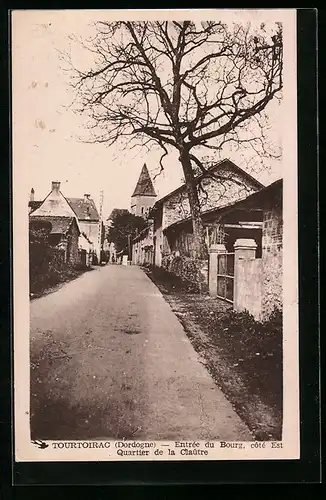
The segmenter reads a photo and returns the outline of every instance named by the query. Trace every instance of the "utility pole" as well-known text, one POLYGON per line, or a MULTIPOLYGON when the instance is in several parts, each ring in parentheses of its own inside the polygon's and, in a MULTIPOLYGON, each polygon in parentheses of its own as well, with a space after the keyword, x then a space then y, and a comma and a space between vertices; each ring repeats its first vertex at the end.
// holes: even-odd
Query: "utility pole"
POLYGON ((101 259, 103 247, 102 242, 102 228, 103 222, 102 222, 103 202, 104 194, 103 190, 101 190, 100 194, 100 198, 99 217, 99 223, 98 238, 99 258, 99 264, 101 264, 101 259))

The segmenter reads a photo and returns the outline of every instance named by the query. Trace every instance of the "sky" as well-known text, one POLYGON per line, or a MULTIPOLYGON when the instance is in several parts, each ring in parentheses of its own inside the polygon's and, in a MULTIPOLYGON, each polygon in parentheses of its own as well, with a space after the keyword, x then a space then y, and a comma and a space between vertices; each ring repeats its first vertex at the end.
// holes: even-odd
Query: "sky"
MULTIPOLYGON (((35 199, 44 199, 50 190, 52 180, 60 180, 61 190, 66 197, 82 197, 84 193, 89 193, 99 207, 100 194, 103 190, 103 219, 107 217, 113 208, 130 208, 130 198, 143 165, 145 161, 152 177, 158 172, 160 153, 156 151, 121 151, 118 146, 107 147, 103 144, 85 144, 77 138, 83 134, 85 124, 82 117, 75 115, 69 107, 74 97, 73 91, 68 87, 68 76, 63 70, 59 52, 70 49, 69 35, 73 33, 77 36, 87 36, 93 32, 89 24, 91 19, 105 18, 108 11, 101 13, 97 11, 17 11, 13 17, 13 129, 14 169, 24 170, 25 193, 27 202, 32 186, 35 191, 35 199)), ((175 153, 164 161, 165 171, 155 179, 154 184, 159 198, 180 185, 182 177, 182 172, 175 153)), ((268 184, 282 175, 280 161, 269 165, 269 170, 257 177, 263 184, 268 184)), ((226 155, 241 167, 242 163, 241 156, 231 153, 226 155)), ((270 111, 276 122, 279 110, 275 104, 270 111)), ((79 53, 75 53, 77 59, 85 56, 81 48, 79 53)), ((273 134, 277 137, 278 131, 276 126, 273 134)))

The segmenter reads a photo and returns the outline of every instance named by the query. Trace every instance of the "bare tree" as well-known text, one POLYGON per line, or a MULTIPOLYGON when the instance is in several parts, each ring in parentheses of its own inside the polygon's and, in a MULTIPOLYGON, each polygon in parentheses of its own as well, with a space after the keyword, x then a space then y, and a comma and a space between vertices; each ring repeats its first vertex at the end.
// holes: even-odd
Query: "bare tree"
MULTIPOLYGON (((89 116, 90 141, 111 144, 123 140, 128 147, 137 146, 151 147, 154 143, 162 149, 160 168, 164 169, 162 161, 172 147, 178 151, 184 175, 191 213, 196 257, 201 258, 206 250, 195 171, 208 172, 203 157, 203 151, 217 152, 228 142, 260 144, 264 147, 263 124, 265 107, 282 90, 282 26, 277 24, 274 36, 268 38, 264 28, 256 33, 249 24, 228 26, 220 22, 99 22, 95 24, 96 33, 92 40, 82 42, 85 47, 94 53, 94 63, 91 69, 76 69, 70 59, 73 70, 72 84, 76 91, 77 110, 89 116)), ((222 181, 217 174, 209 174, 222 181)))

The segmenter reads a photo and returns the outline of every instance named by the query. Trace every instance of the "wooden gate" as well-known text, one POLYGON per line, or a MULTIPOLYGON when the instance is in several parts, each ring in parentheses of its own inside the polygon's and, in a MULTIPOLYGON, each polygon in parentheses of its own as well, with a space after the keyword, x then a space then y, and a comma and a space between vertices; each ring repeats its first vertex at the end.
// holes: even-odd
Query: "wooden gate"
POLYGON ((222 299, 230 303, 233 303, 234 297, 233 289, 234 285, 234 264, 235 254, 233 253, 227 252, 217 254, 217 297, 222 299))

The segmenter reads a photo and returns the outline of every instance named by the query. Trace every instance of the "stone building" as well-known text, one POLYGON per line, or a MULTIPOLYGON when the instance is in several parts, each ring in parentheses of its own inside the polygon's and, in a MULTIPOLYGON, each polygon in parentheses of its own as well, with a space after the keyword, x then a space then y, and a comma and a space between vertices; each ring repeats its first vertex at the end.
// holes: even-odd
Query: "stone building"
MULTIPOLYGON (((207 245, 221 237, 220 210, 234 203, 263 188, 262 184, 228 159, 224 159, 209 169, 208 174, 202 174, 196 178, 201 187, 198 192, 200 201, 203 221, 206 228, 206 235, 207 245)), ((161 267, 164 262, 164 258, 175 252, 185 256, 192 257, 192 248, 193 242, 189 203, 185 185, 184 184, 156 202, 151 212, 153 220, 153 234, 154 264, 161 267)), ((260 222, 256 217, 251 223, 260 222)), ((257 225, 253 225, 251 229, 256 229, 257 225)), ((228 233, 232 232, 230 227, 228 233)))

